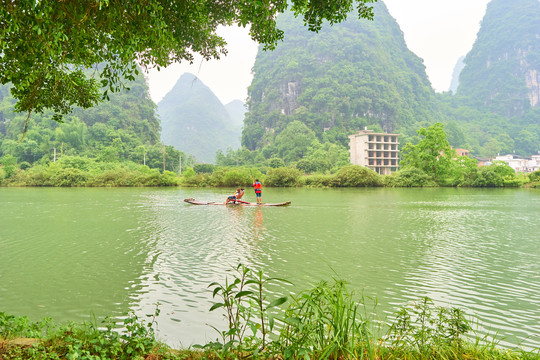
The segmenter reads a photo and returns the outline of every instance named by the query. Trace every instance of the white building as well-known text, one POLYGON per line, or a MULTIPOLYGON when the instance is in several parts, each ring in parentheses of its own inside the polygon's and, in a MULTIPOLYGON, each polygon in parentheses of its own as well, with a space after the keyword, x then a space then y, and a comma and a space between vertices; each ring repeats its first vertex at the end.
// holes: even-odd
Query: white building
POLYGON ((397 171, 399 167, 399 152, 398 148, 399 144, 398 139, 399 134, 375 133, 371 130, 362 130, 356 134, 350 135, 349 147, 351 164, 364 166, 373 170, 380 174, 385 175, 389 174, 393 171, 397 171))
POLYGON ((533 155, 530 159, 519 156, 508 154, 509 155, 498 156, 493 159, 495 161, 502 161, 506 163, 517 172, 532 172, 536 171, 540 169, 540 155, 533 155))

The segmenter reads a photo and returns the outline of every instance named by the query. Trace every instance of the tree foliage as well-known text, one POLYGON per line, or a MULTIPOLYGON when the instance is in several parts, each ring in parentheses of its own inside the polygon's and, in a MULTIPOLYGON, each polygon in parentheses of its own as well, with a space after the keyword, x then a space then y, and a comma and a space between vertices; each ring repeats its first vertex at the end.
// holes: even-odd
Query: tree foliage
MULTIPOLYGON (((66 114, 74 105, 87 108, 96 104, 101 97, 107 98, 110 91, 116 91, 123 88, 122 79, 132 80, 138 72, 135 61, 145 68, 155 65, 159 67, 166 66, 172 62, 192 61, 196 53, 206 59, 217 58, 226 53, 226 43, 216 32, 218 26, 235 24, 250 28, 251 37, 271 50, 282 37, 282 31, 277 28, 275 20, 277 13, 285 11, 289 5, 287 0, 273 0, 262 3, 258 1, 193 1, 135 0, 25 1, 2 1, 0 9, 0 83, 13 83, 12 94, 17 100, 16 111, 41 112, 46 109, 51 109, 57 114, 66 114), (104 63, 102 71, 96 73, 97 77, 88 75, 86 70, 104 63)), ((303 15, 305 24, 313 31, 319 30, 323 21, 327 20, 331 23, 343 21, 356 4, 359 17, 372 17, 371 8, 368 4, 376 0, 343 0, 329 3, 309 0, 292 0, 290 5, 294 14, 303 15)))
MULTIPOLYGON (((0 99, 0 156, 12 155, 20 165, 24 162, 35 165, 39 164, 43 165, 66 156, 94 158, 102 162, 112 163, 129 161, 163 171, 165 157, 165 170, 178 172, 181 158, 183 166, 190 165, 193 159, 170 146, 163 146, 160 142, 160 124, 155 112, 155 105, 149 97, 147 85, 143 76, 139 74, 130 84, 130 89, 111 94, 110 101, 104 102, 90 109, 75 108, 72 114, 65 115, 62 123, 52 121, 53 113, 48 109, 41 114, 32 114, 28 121, 31 125, 22 139, 27 118, 25 114, 13 112, 15 101, 5 90, 5 96, 0 99)), ((0 85, 0 93, 8 87, 0 85)))
POLYGON ((427 128, 420 128, 417 133, 424 138, 419 143, 415 145, 408 143, 404 146, 402 153, 402 159, 399 165, 404 168, 411 167, 419 169, 435 179, 442 179, 449 174, 453 165, 453 161, 457 156, 456 152, 451 147, 447 139, 443 124, 441 123, 436 123, 427 128))

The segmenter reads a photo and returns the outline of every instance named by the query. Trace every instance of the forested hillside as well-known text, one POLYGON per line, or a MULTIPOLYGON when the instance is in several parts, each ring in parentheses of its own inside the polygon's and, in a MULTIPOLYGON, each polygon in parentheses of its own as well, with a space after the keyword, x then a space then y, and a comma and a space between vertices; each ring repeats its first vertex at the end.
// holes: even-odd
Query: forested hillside
POLYGON ((492 0, 489 4, 474 46, 464 60, 466 65, 460 75, 460 85, 456 94, 467 99, 469 104, 479 108, 485 108, 508 118, 515 116, 521 116, 531 108, 540 106, 540 2, 536 0, 515 0, 511 2, 503 0, 492 0))
POLYGON ((476 155, 492 156, 498 153, 514 153, 526 156, 537 153, 540 149, 540 2, 536 0, 518 0, 510 2, 503 0, 493 0, 489 3, 473 48, 464 59, 465 65, 459 77, 459 86, 454 97, 443 96, 447 106, 443 110, 448 118, 456 121, 456 125, 462 128, 467 145, 476 155))
MULTIPOLYGON (((317 34, 303 32, 301 21, 288 14, 281 15, 277 21, 285 31, 284 41, 272 52, 259 51, 254 68, 254 78, 249 91, 248 108, 241 142, 247 149, 261 151, 258 160, 279 157, 287 163, 299 161, 321 147, 309 145, 315 140, 321 143, 347 147, 347 135, 365 127, 376 130, 401 133, 400 144, 417 141, 415 129, 437 122, 444 122, 451 146, 468 148, 473 155, 489 157, 502 153, 514 153, 526 156, 539 152, 540 147, 540 3, 536 0, 521 0, 512 3, 502 0, 492 0, 489 5, 473 48, 460 65, 456 65, 454 78, 461 74, 457 91, 457 80, 453 84, 453 93, 435 94, 427 78, 422 60, 407 49, 401 30, 380 0, 374 7, 375 21, 360 20, 350 17, 345 23, 325 27, 317 34)), ((246 152, 236 154, 238 158, 246 158, 246 152)))
MULTIPOLYGON (((63 117, 63 122, 59 123, 52 120, 53 113, 33 114, 29 119, 26 134, 24 131, 27 114, 13 112, 15 100, 11 97, 8 86, 0 86, 0 157, 6 155, 14 156, 23 169, 35 163, 46 164, 54 159, 55 148, 57 160, 65 155, 84 156, 103 162, 115 162, 129 160, 139 164, 145 163, 154 168, 163 169, 163 147, 160 141, 160 123, 155 114, 155 105, 148 95, 148 87, 142 74, 129 84, 130 90, 109 94, 110 100, 89 109, 76 108, 72 113, 63 117)), ((170 147, 166 147, 166 170, 178 171, 180 152, 170 147)), ((184 162, 188 161, 184 154, 184 162)))
POLYGON ((226 109, 213 92, 194 75, 186 73, 182 75, 172 90, 158 103, 158 112, 161 119, 162 129, 162 139, 165 143, 192 155, 200 162, 212 163, 215 159, 215 155, 218 150, 237 149, 240 145, 240 130, 238 126, 238 120, 234 123, 226 109))
POLYGON ((318 140, 347 146, 349 134, 366 126, 390 132, 407 130, 412 135, 418 124, 432 122, 439 117, 434 93, 427 78, 422 60, 407 49, 402 32, 381 1, 374 5, 375 21, 359 20, 351 15, 346 22, 332 26, 327 25, 317 34, 305 32, 301 20, 288 13, 278 17, 279 26, 285 31, 284 41, 272 52, 259 51, 254 68, 254 78, 249 91, 248 110, 241 143, 251 150, 271 146, 273 155, 298 160, 297 156, 288 156, 280 143, 280 135, 287 131, 287 127, 299 127, 298 122, 307 126, 306 132, 312 132, 318 140))

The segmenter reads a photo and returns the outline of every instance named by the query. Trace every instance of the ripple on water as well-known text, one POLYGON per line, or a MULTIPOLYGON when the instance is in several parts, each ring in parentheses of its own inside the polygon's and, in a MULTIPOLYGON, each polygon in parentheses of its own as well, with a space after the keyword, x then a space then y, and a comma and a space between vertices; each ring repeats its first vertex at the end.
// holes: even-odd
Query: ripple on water
POLYGON ((207 324, 223 327, 221 314, 208 311, 213 300, 208 283, 224 280, 225 273, 240 262, 264 271, 269 276, 283 277, 294 282, 294 286, 270 287, 270 296, 277 295, 284 288, 291 291, 306 289, 319 280, 337 276, 346 279, 357 292, 376 297, 384 313, 389 314, 401 306, 427 295, 438 304, 458 306, 479 319, 478 332, 498 330, 506 339, 503 343, 540 347, 540 296, 540 251, 533 226, 539 216, 540 197, 525 191, 470 191, 466 189, 427 189, 279 190, 267 189, 264 197, 293 200, 293 206, 286 208, 254 208, 211 206, 192 206, 182 203, 183 198, 192 197, 208 200, 222 199, 227 190, 187 189, 53 189, 53 191, 30 191, 37 195, 9 198, 15 191, 1 197, 0 218, 14 226, 0 228, 0 301, 15 312, 76 320, 97 310, 98 314, 121 314, 129 306, 141 314, 153 313, 159 301, 161 312, 158 319, 160 336, 173 346, 216 339, 217 335, 207 324))

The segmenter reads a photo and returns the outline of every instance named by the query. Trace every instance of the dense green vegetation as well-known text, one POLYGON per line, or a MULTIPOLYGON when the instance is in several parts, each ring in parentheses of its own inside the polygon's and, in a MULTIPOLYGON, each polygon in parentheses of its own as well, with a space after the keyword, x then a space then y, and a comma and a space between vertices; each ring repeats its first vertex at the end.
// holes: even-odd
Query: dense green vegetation
POLYGON ((41 112, 47 109, 55 111, 54 119, 59 120, 59 115, 68 113, 73 106, 90 107, 108 96, 108 91, 117 91, 123 87, 123 79, 132 80, 139 73, 135 62, 146 68, 153 65, 166 66, 174 62, 193 61, 194 54, 201 54, 205 59, 218 58, 227 51, 224 39, 216 34, 217 27, 235 24, 249 28, 252 39, 272 49, 282 37, 282 31, 276 27, 275 16, 289 7, 298 15, 302 15, 309 30, 317 31, 325 20, 331 23, 342 21, 356 5, 359 17, 372 17, 371 8, 367 5, 375 0, 345 0, 338 3, 308 2, 302 0, 253 2, 176 1, 151 0, 143 3, 136 1, 114 2, 103 0, 64 3, 52 0, 36 2, 1 2, 0 10, 0 84, 12 84, 17 112, 41 112), (100 63, 106 63, 104 71, 92 73, 85 71, 100 63))
MULTIPOLYGON (((0 185, 9 186, 168 186, 172 185, 226 187, 250 186, 255 178, 259 178, 266 187, 295 187, 300 186, 323 187, 424 187, 439 186, 474 187, 539 187, 539 171, 531 174, 518 174, 504 162, 494 162, 488 166, 478 167, 476 160, 465 156, 458 157, 450 146, 442 124, 437 123, 427 128, 419 128, 418 133, 420 140, 416 145, 408 143, 404 146, 401 164, 401 170, 390 175, 383 176, 370 169, 357 165, 323 166, 326 162, 309 161, 310 156, 287 166, 281 158, 272 158, 267 161, 268 166, 217 166, 210 164, 197 164, 192 167, 186 167, 181 175, 168 171, 163 172, 129 161, 105 161, 101 158, 92 158, 84 156, 62 156, 57 162, 41 161, 31 166, 28 162, 18 163, 15 157, 8 154, 0 158, 0 185)), ((326 151, 320 150, 321 159, 332 155, 332 145, 326 151)), ((313 146, 321 146, 316 139, 313 146)), ((244 149, 247 154, 254 153, 244 149)), ((339 159, 339 150, 335 155, 339 159)))
POLYGON ((259 51, 254 67, 254 78, 249 90, 249 112, 246 116, 241 144, 250 150, 262 150, 263 158, 281 157, 286 163, 298 160, 311 152, 306 150, 316 138, 324 147, 329 144, 348 149, 348 135, 365 127, 392 132, 398 129, 417 128, 419 124, 432 122, 441 115, 434 106, 435 96, 427 78, 422 60, 407 49, 403 36, 396 22, 392 19, 383 3, 374 4, 375 21, 352 19, 340 24, 324 27, 316 35, 302 31, 302 23, 289 13, 278 16, 278 25, 285 31, 284 40, 273 52, 259 51))
POLYGON ((70 324, 57 327, 49 320, 33 323, 24 317, 16 317, 0 311, 0 359, 102 359, 235 359, 240 358, 263 359, 275 358, 292 359, 524 359, 540 359, 540 353, 501 349, 495 340, 472 333, 471 319, 460 308, 436 306, 428 297, 402 308, 385 322, 375 318, 375 307, 366 298, 357 296, 342 280, 322 281, 296 295, 280 295, 268 290, 269 284, 289 282, 278 278, 269 278, 262 272, 240 265, 222 281, 210 284, 215 301, 210 311, 221 311, 226 322, 223 330, 216 328, 218 335, 216 341, 180 351, 171 349, 157 341, 155 331, 155 315, 159 314, 159 307, 149 321, 140 320, 133 314, 127 314, 124 321, 118 324, 108 318, 100 326, 95 321, 81 325, 70 324), (21 337, 38 338, 32 345, 22 346, 12 339, 21 337))
POLYGON ((73 156, 63 156, 58 161, 42 165, 36 165, 23 171, 18 169, 14 157, 7 155, 0 159, 4 165, 0 169, 0 185, 9 186, 39 186, 74 187, 141 186, 170 186, 180 184, 176 173, 168 171, 162 173, 157 169, 151 169, 145 165, 141 165, 130 162, 101 162, 93 158, 73 156))
POLYGON ((457 95, 468 104, 480 109, 488 109, 507 118, 521 116, 530 109, 529 92, 533 91, 533 87, 528 87, 527 80, 534 81, 534 76, 527 76, 530 71, 538 70, 540 66, 540 48, 538 44, 538 23, 540 19, 540 4, 534 0, 518 0, 511 3, 501 0, 492 0, 489 4, 475 43, 472 49, 464 60, 465 66, 460 75, 457 95))
POLYGON ((184 167, 192 164, 193 159, 170 146, 163 146, 160 141, 160 123, 155 114, 155 105, 149 97, 148 90, 144 77, 140 75, 130 84, 131 90, 112 94, 109 101, 89 109, 75 109, 71 114, 64 116, 62 124, 52 120, 52 111, 32 115, 28 120, 28 129, 25 128, 26 114, 13 112, 15 99, 9 95, 9 87, 0 85, 0 165, 0 180, 2 184, 44 186, 99 186, 100 180, 92 180, 98 173, 104 177, 110 177, 117 170, 119 179, 108 183, 122 185, 147 185, 174 184, 168 181, 147 180, 146 176, 152 168, 152 173, 167 171, 178 172, 181 160, 184 167), (127 169, 133 173, 128 180, 124 179, 127 169), (134 177, 138 177, 142 183, 134 183, 134 177), (54 171, 60 172, 53 179, 54 171), (86 173, 80 176, 74 176, 79 173, 86 173), (19 169, 25 171, 18 174, 19 169))
MULTIPOLYGON (((372 130, 400 132, 402 155, 414 150, 416 160, 404 157, 401 172, 382 180, 388 186, 516 186, 527 181, 521 178, 501 180, 488 169, 477 170, 471 160, 463 158, 457 165, 449 149, 442 149, 440 160, 431 164, 435 171, 417 155, 425 149, 431 157, 433 148, 419 146, 423 135, 416 133, 418 128, 428 129, 432 124, 443 123, 449 146, 468 148, 474 156, 493 156, 499 153, 513 153, 526 156, 538 152, 540 141, 539 107, 526 106, 520 111, 510 113, 496 109, 484 101, 486 89, 497 89, 496 96, 511 99, 510 103, 496 102, 516 110, 517 98, 525 104, 531 100, 521 93, 514 93, 502 86, 492 87, 486 77, 495 77, 501 81, 514 74, 522 80, 522 71, 503 72, 485 64, 496 62, 508 67, 515 63, 511 55, 500 55, 498 49, 517 49, 529 74, 537 68, 538 41, 534 41, 538 2, 522 0, 519 7, 499 1, 491 1, 473 50, 466 60, 458 93, 435 94, 431 88, 421 60, 407 49, 401 32, 382 2, 374 5, 376 21, 349 19, 343 23, 322 27, 318 33, 306 32, 301 22, 290 13, 281 14, 275 21, 284 31, 284 41, 272 52, 260 51, 256 61, 242 138, 243 147, 234 151, 237 140, 224 120, 227 116, 222 107, 208 106, 208 117, 193 108, 188 95, 208 99, 192 90, 201 83, 187 80, 190 92, 184 86, 162 104, 169 107, 162 113, 164 130, 162 136, 178 146, 177 141, 202 147, 204 152, 195 155, 199 161, 211 162, 216 149, 215 162, 224 172, 233 167, 257 168, 266 174, 268 169, 284 168, 279 177, 270 176, 268 184, 327 186, 345 186, 334 176, 344 167, 348 166, 348 135, 365 127, 372 130), (178 134, 174 128, 179 122, 172 124, 179 117, 186 122, 178 134), (166 111, 174 115, 174 121, 167 118, 166 111)), ((16 100, 10 96, 8 87, 0 86, 0 156, 15 156, 18 168, 25 170, 34 165, 46 165, 53 160, 56 148, 57 158, 67 155, 94 158, 104 162, 131 162, 162 170, 165 156, 165 170, 174 172, 193 165, 193 159, 169 146, 159 144, 160 135, 159 122, 142 76, 137 76, 128 91, 110 94, 111 101, 89 110, 77 109, 60 124, 52 121, 52 111, 26 119, 26 115, 12 112, 16 100)), ((206 185, 230 183, 195 172, 197 176, 186 175, 181 181, 188 185, 206 185)), ((14 173, 4 170, 4 178, 14 173)))
POLYGON ((451 93, 435 94, 428 81, 422 60, 408 50, 399 27, 381 2, 374 5, 375 18, 373 22, 354 19, 329 27, 324 27, 316 35, 302 31, 302 23, 286 13, 276 18, 284 33, 284 41, 272 52, 259 51, 254 68, 254 79, 249 89, 248 110, 241 142, 245 149, 228 153, 225 159, 217 158, 223 165, 232 163, 251 164, 252 158, 259 162, 279 156, 287 165, 296 162, 311 152, 305 150, 315 138, 321 143, 347 148, 349 135, 366 127, 371 130, 401 133, 401 144, 418 142, 416 129, 440 122, 444 124, 451 147, 467 148, 476 157, 490 157, 505 153, 529 156, 540 151, 539 103, 534 101, 540 97, 540 91, 534 84, 538 82, 540 45, 538 41, 539 3, 534 0, 521 0, 517 4, 500 1, 491 1, 473 49, 466 59, 457 96, 451 93), (254 153, 248 155, 246 149, 254 153))
MULTIPOLYGON (((488 4, 486 13, 472 49, 464 60, 465 65, 459 77, 459 86, 455 96, 448 94, 442 95, 444 113, 459 127, 464 135, 465 147, 482 156, 493 156, 499 153, 514 153, 525 156, 529 156, 540 151, 540 105, 539 101, 540 91, 537 85, 540 68, 540 49, 538 24, 540 20, 540 4, 534 0, 521 0, 509 3, 503 0, 493 0, 488 4)), ((457 147, 461 144, 451 144, 457 147)))

